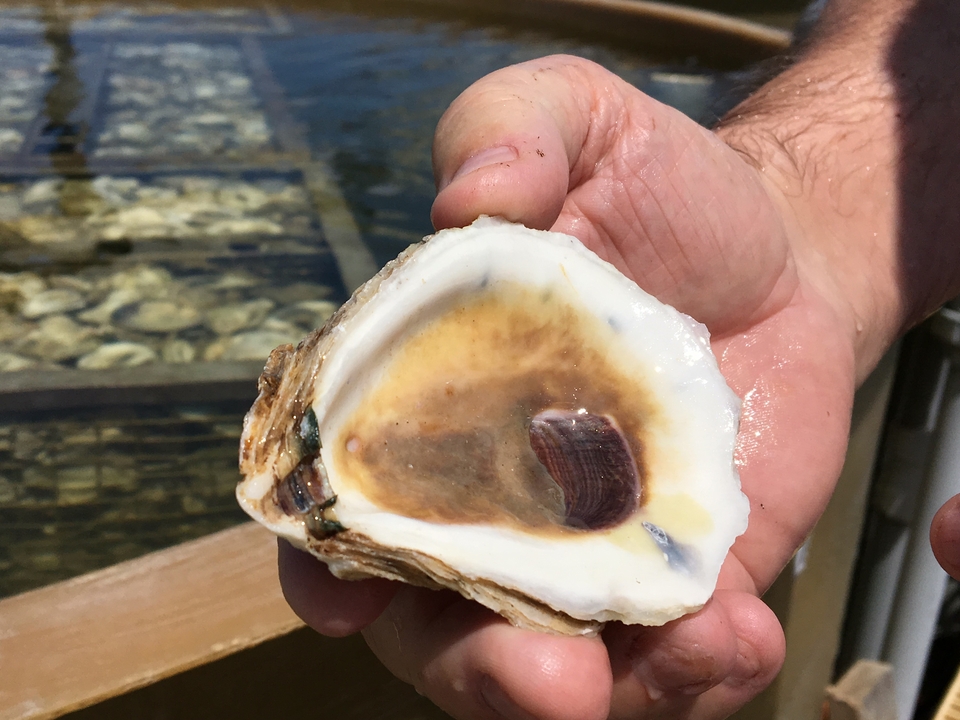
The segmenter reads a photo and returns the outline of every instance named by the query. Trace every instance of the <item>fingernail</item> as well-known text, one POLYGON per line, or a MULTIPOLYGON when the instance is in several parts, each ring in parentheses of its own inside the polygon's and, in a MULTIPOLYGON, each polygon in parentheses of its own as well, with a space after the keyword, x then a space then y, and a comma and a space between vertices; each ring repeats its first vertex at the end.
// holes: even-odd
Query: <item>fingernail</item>
POLYGON ((484 167, 516 160, 519 156, 518 150, 512 146, 497 146, 482 151, 468 158, 453 175, 447 184, 451 183, 457 179, 484 167))
POLYGON ((489 708, 506 720, 536 720, 536 718, 515 704, 496 682, 490 676, 484 675, 480 681, 480 695, 489 708))

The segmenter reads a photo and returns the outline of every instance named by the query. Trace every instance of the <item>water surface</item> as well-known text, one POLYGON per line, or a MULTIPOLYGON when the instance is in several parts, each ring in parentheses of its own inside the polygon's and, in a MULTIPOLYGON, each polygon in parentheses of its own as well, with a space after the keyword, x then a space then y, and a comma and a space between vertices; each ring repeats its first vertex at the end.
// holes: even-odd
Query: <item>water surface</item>
POLYGON ((446 106, 471 82, 505 65, 560 51, 585 56, 704 123, 730 105, 745 76, 699 67, 696 58, 657 56, 547 31, 446 19, 354 14, 320 7, 309 12, 265 6, 190 8, 156 5, 0 6, 0 595, 8 595, 114 563, 243 521, 233 498, 241 417, 254 397, 256 371, 274 345, 295 341, 321 323, 348 294, 347 255, 366 258, 360 272, 368 274, 430 231, 429 208, 435 194, 429 157, 433 128, 446 106), (191 375, 202 363, 248 382, 232 396, 208 382, 209 397, 189 397, 191 375), (142 379, 144 388, 97 395, 96 387, 109 387, 111 373, 142 379), (357 230, 355 253, 343 253, 344 217, 357 230), (174 379, 166 396, 158 367, 174 379))

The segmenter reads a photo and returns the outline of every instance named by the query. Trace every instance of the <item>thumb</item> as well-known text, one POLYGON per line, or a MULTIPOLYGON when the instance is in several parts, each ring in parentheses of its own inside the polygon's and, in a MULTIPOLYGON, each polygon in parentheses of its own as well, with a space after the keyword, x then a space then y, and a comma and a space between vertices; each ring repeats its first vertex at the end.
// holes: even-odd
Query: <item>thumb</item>
POLYGON ((584 70, 606 72, 580 59, 556 56, 508 67, 481 79, 457 98, 440 120, 433 144, 434 170, 439 192, 433 207, 432 220, 437 229, 468 224, 482 214, 495 215, 539 229, 549 229, 559 216, 567 194, 571 170, 579 156, 591 122, 590 103, 583 100, 591 95, 584 70))
POLYGON ((555 229, 572 235, 650 293, 704 323, 718 336, 751 327, 784 307, 792 298, 798 281, 781 208, 756 169, 714 135, 677 111, 652 99, 595 63, 568 56, 554 56, 505 68, 478 81, 454 101, 439 123, 434 145, 434 171, 439 190, 431 216, 437 229, 467 225, 482 214, 499 216, 540 229, 555 229))

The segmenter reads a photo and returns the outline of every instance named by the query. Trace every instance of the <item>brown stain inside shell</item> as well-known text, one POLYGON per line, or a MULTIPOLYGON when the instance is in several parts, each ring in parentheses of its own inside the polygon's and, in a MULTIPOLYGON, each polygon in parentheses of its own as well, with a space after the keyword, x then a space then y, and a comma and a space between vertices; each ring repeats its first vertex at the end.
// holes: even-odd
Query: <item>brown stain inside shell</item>
MULTIPOLYGON (((501 524, 528 528, 546 534, 577 532, 565 523, 564 494, 530 447, 529 428, 531 419, 547 409, 580 410, 615 419, 636 463, 643 498, 648 497, 652 480, 647 468, 650 431, 662 417, 645 386, 645 368, 635 367, 628 372, 609 358, 619 353, 617 333, 607 324, 576 308, 557 291, 536 291, 502 283, 434 311, 402 344, 389 350, 391 356, 383 374, 346 421, 339 437, 331 445, 339 477, 349 477, 375 504, 395 513, 431 522, 501 524)), ((638 507, 643 499, 635 497, 626 500, 638 507)))

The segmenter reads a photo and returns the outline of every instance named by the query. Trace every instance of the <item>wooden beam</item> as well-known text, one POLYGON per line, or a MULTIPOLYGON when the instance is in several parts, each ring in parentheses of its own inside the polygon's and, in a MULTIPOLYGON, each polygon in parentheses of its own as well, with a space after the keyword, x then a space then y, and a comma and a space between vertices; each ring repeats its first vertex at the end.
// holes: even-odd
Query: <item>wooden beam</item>
POLYGON ((54 372, 33 369, 0 373, 0 412, 16 412, 110 405, 162 405, 178 402, 210 402, 247 399, 252 403, 257 394, 257 380, 263 368, 263 361, 174 363, 158 363, 131 368, 114 368, 106 370, 65 369, 54 372))
POLYGON ((113 567, 0 601, 0 720, 37 720, 51 718, 258 644, 303 626, 284 601, 276 574, 276 539, 260 526, 250 523, 113 567))

